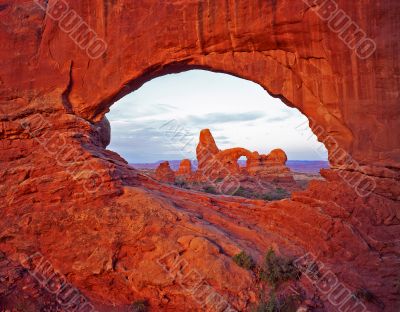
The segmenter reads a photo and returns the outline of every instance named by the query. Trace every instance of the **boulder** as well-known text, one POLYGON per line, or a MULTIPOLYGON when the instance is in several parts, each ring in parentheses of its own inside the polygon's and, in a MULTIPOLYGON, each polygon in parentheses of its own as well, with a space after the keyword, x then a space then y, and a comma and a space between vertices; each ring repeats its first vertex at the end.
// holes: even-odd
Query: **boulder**
MULTIPOLYGON (((179 312, 213 309, 211 300, 199 302, 200 292, 190 292, 180 277, 198 275, 213 292, 200 297, 223 299, 228 303, 220 309, 243 311, 251 309, 251 290, 258 291, 252 274, 234 264, 231 256, 243 249, 260 260, 270 245, 290 257, 315 256, 320 271, 312 277, 325 276, 327 271, 352 293, 364 288, 374 295, 372 302, 365 300, 353 309, 365 304, 368 311, 399 312, 400 209, 399 106, 399 0, 351 1, 346 0, 326 1, 277 0, 271 1, 193 1, 127 0, 45 1, 5 0, 0 3, 0 160, 0 249, 19 267, 19 254, 33 255, 38 252, 72 285, 101 311, 129 311, 136 300, 149 299, 150 310, 179 312), (105 149, 107 135, 97 133, 95 127, 116 101, 154 78, 196 68, 226 73, 252 81, 304 114, 309 121, 299 127, 310 127, 328 149, 332 168, 324 173, 325 180, 311 183, 306 191, 292 195, 292 199, 275 203, 227 198, 175 188, 142 175, 105 149), (222 247, 183 248, 178 239, 190 234, 222 247), (330 18, 337 9, 354 22, 345 28, 332 30, 330 18), (71 16, 81 23, 77 32, 72 33, 71 16), (73 40, 86 33, 94 40, 73 40)), ((41 304, 51 299, 37 280, 31 279, 33 291, 27 290, 31 283, 10 283, 15 275, 33 276, 20 268, 6 274, 0 290, 1 306, 5 311, 21 307, 57 311, 57 307, 41 304)), ((336 294, 319 291, 305 275, 298 282, 300 292, 322 300, 317 309, 330 312, 337 310, 330 299, 336 294)), ((205 131, 198 154, 218 154, 218 149, 205 131)))
POLYGON ((97 131, 101 146, 105 148, 110 144, 111 138, 111 128, 110 123, 106 117, 105 116, 102 120, 96 123, 95 122, 95 126, 97 131))

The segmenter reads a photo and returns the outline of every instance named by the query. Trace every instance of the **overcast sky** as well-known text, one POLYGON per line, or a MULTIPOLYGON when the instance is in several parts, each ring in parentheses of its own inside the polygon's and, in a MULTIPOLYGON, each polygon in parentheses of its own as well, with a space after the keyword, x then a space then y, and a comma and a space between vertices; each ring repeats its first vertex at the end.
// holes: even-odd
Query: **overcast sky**
POLYGON ((114 104, 107 116, 111 124, 112 136, 111 143, 108 148, 118 153, 131 163, 155 162, 159 160, 171 160, 187 158, 195 159, 195 150, 200 130, 204 128, 210 129, 220 149, 242 147, 265 154, 275 148, 281 148, 287 152, 289 160, 327 160, 326 150, 308 128, 305 132, 303 125, 299 131, 299 125, 307 123, 306 118, 297 110, 286 106, 281 100, 273 98, 260 86, 252 82, 228 75, 198 70, 193 70, 183 73, 163 76, 152 80, 114 104))

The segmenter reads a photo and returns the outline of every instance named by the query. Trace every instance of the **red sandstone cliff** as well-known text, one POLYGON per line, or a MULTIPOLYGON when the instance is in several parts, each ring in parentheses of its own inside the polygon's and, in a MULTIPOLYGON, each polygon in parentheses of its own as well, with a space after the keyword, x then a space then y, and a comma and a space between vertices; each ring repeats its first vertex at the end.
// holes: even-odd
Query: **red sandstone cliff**
MULTIPOLYGON (((146 298, 154 311, 173 311, 202 310, 197 298, 186 291, 181 277, 190 272, 198 272, 204 282, 236 310, 246 310, 254 300, 254 275, 234 265, 231 256, 243 249, 259 260, 266 249, 272 246, 280 253, 298 257, 310 251, 351 293, 367 288, 376 299, 362 301, 370 311, 399 311, 398 273, 400 269, 399 138, 400 129, 398 95, 400 4, 397 0, 336 1, 338 6, 375 41, 377 49, 368 59, 357 58, 355 50, 345 45, 337 34, 303 0, 249 1, 93 1, 66 1, 68 7, 59 8, 60 19, 73 9, 107 44, 107 53, 96 59, 89 58, 83 42, 78 46, 52 10, 47 16, 38 4, 50 9, 57 1, 39 1, 5 0, 0 3, 0 162, 0 249, 4 254, 7 268, 21 267, 24 257, 38 252, 76 289, 95 305, 98 311, 128 310, 132 303, 146 298), (113 102, 156 76, 198 68, 228 73, 256 82, 289 105, 297 108, 308 117, 313 131, 329 150, 331 169, 323 172, 326 181, 314 181, 307 191, 294 194, 290 200, 270 203, 235 198, 231 199, 179 189, 149 180, 130 168, 122 158, 104 148, 108 140, 104 116, 113 102), (188 266, 170 269, 168 255, 188 262, 188 266)), ((315 285, 303 278, 297 285, 311 301, 323 305, 323 311, 337 310, 315 285)), ((15 288, 3 282, 2 305, 9 308, 19 304, 20 284, 15 288)), ((35 306, 40 306, 47 293, 38 281, 33 281, 38 296, 29 297, 35 306)), ((13 280, 15 269, 5 269, 8 280, 13 280)), ((31 273, 35 266, 27 266, 31 273)))

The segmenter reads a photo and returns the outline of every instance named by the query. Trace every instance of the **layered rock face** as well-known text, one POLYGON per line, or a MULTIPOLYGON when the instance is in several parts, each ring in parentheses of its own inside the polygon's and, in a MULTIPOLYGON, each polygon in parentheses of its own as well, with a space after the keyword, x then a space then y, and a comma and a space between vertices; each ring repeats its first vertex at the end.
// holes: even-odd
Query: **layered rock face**
POLYGON ((176 176, 182 179, 189 179, 192 174, 192 167, 191 162, 189 159, 185 159, 181 161, 181 162, 177 172, 176 171, 176 176))
POLYGON ((175 172, 171 169, 168 161, 167 161, 160 163, 160 164, 157 168, 155 173, 156 175, 156 179, 160 181, 165 182, 174 183, 175 181, 175 172))
POLYGON ((207 165, 211 159, 220 152, 211 133, 209 129, 204 129, 200 132, 199 143, 196 148, 196 155, 198 162, 198 169, 201 171, 208 167, 207 165))
POLYGON ((285 167, 287 160, 287 155, 283 150, 279 149, 274 149, 267 155, 259 155, 258 152, 254 152, 248 158, 246 166, 248 171, 254 174, 265 171, 272 167, 285 167))
MULTIPOLYGON (((274 149, 269 155, 261 155, 257 152, 252 152, 246 149, 240 147, 223 150, 219 149, 209 129, 204 129, 200 131, 199 141, 196 150, 198 165, 198 170, 192 174, 186 173, 185 180, 199 182, 212 182, 229 178, 244 179, 251 176, 265 181, 280 182, 286 182, 293 185, 295 184, 292 173, 286 165, 287 157, 285 152, 280 149, 274 149), (238 161, 243 156, 247 157, 246 167, 240 168, 238 161)), ((191 163, 186 160, 180 165, 188 166, 191 163)), ((185 169, 179 168, 178 174, 185 169)))
MULTIPOLYGON (((45 301, 54 300, 47 305, 54 308, 61 287, 53 287, 50 294, 45 284, 34 278, 37 267, 22 260, 39 252, 64 279, 51 285, 70 285, 100 311, 129 311, 137 300, 146 299, 154 311, 202 311, 216 307, 246 312, 256 300, 255 275, 234 265, 231 256, 244 249, 259 261, 270 246, 282 254, 297 257, 310 253, 317 257, 322 276, 327 273, 345 287, 349 298, 361 288, 373 293, 373 300, 360 300, 371 311, 398 311, 399 303, 400 212, 399 159, 399 114, 398 95, 400 4, 397 0, 359 1, 337 0, 336 5, 376 43, 376 52, 369 58, 357 58, 355 49, 342 42, 348 35, 335 32, 327 20, 335 4, 313 0, 313 9, 303 0, 249 1, 127 1, 40 1, 4 0, 0 6, 0 121, 0 247, 6 281, 15 280, 17 287, 2 282, 1 308, 14 309, 27 282, 37 291, 25 291, 33 307, 42 309, 45 301), (274 203, 216 196, 183 190, 148 179, 129 167, 120 156, 104 148, 108 142, 107 126, 101 120, 115 101, 153 78, 194 68, 229 73, 255 82, 307 116, 314 133, 328 147, 332 168, 323 172, 326 181, 313 182, 307 191, 293 194, 291 199, 274 203), (75 12, 107 45, 107 51, 98 58, 89 58, 84 40, 77 43, 70 20, 75 12), (200 282, 205 293, 221 301, 211 301, 195 291, 200 282), (191 280, 186 276, 197 276, 195 286, 191 280), (25 273, 15 276, 22 266, 25 273)), ((312 305, 323 311, 338 311, 338 304, 323 285, 302 277, 297 286, 312 305)))

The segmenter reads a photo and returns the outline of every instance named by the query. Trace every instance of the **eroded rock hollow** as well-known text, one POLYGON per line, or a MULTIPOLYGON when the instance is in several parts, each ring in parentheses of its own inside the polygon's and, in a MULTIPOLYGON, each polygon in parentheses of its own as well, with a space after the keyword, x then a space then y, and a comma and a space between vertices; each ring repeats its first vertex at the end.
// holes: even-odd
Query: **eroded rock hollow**
POLYGON ((257 280, 253 273, 238 266, 231 259, 243 249, 259 263, 270 246, 280 255, 297 258, 307 255, 317 260, 319 271, 312 280, 306 273, 293 283, 304 308, 337 312, 338 305, 372 311, 399 311, 400 236, 399 179, 399 54, 400 2, 396 0, 330 1, 278 0, 272 1, 191 1, 127 0, 47 1, 3 0, 0 5, 0 161, 0 271, 7 278, 0 289, 0 306, 8 309, 25 304, 35 311, 52 306, 95 308, 99 311, 127 311, 142 303, 154 311, 246 311, 258 301, 257 280), (306 191, 294 193, 290 199, 271 203, 198 193, 159 183, 140 174, 115 153, 105 148, 109 142, 109 128, 103 118, 115 101, 155 77, 194 68, 229 73, 255 82, 290 106, 295 107, 309 118, 311 128, 328 149, 331 169, 321 172, 327 181, 313 181, 306 191), (350 28, 340 33, 330 18, 340 8, 376 45, 376 51, 367 59, 352 43, 354 32, 350 28), (96 56, 96 46, 80 35, 89 27, 104 45, 105 52, 96 56), (50 269, 44 282, 36 276, 44 262, 50 269), (78 295, 61 300, 64 287, 75 290, 78 295), (334 297, 333 288, 340 285, 346 298, 334 297), (336 284, 321 289, 327 273, 336 284), (59 278, 54 282, 54 270, 59 278))

